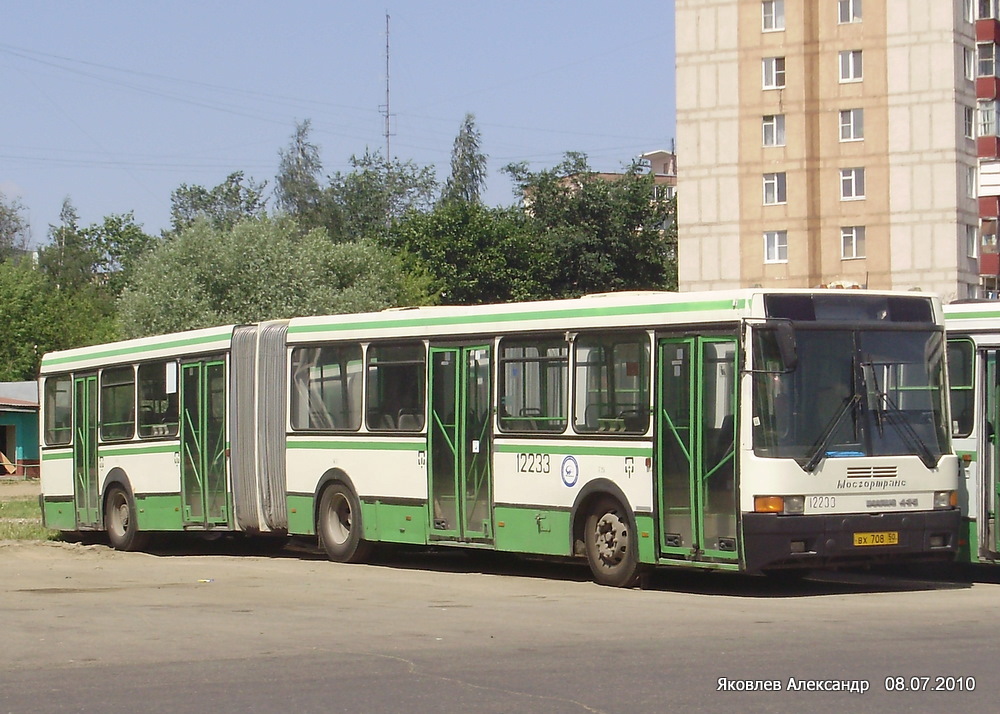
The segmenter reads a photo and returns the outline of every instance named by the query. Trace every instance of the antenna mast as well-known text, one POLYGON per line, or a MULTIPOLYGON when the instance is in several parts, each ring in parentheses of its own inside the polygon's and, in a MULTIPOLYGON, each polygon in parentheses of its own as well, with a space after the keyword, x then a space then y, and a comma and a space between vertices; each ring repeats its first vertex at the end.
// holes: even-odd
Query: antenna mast
POLYGON ((386 11, 386 41, 385 56, 386 68, 385 79, 386 83, 385 92, 384 116, 385 120, 384 132, 385 136, 386 152, 385 158, 387 163, 391 160, 390 146, 391 126, 390 99, 390 40, 389 36, 390 22, 390 16, 386 11))

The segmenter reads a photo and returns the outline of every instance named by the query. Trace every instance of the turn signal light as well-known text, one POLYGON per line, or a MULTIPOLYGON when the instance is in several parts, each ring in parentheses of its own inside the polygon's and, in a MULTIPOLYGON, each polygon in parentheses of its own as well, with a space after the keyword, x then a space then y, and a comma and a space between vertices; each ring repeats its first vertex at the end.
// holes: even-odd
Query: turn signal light
POLYGON ((754 503, 754 511, 760 513, 782 513, 784 510, 784 499, 780 496, 755 496, 754 503))
POLYGON ((754 512, 763 513, 802 514, 804 509, 804 496, 755 496, 754 503, 754 512))

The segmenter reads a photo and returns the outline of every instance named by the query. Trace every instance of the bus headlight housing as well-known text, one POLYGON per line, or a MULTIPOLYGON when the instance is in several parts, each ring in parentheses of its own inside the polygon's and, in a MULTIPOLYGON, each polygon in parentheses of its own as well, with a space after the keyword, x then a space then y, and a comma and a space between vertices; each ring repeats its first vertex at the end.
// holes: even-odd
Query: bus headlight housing
POLYGON ((804 496, 799 496, 755 496, 754 501, 754 511, 758 513, 801 514, 804 509, 804 496))
POLYGON ((944 509, 957 507, 957 491, 952 490, 948 491, 939 491, 934 493, 933 507, 936 509, 944 509))

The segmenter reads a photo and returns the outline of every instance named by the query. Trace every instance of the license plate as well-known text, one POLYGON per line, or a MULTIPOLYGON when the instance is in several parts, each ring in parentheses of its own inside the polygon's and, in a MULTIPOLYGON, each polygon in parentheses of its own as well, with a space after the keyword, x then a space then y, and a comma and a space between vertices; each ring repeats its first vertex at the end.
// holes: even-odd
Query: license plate
POLYGON ((853 542, 854 546, 879 546, 896 545, 900 542, 898 532, 891 531, 889 532, 855 532, 853 535, 853 542))

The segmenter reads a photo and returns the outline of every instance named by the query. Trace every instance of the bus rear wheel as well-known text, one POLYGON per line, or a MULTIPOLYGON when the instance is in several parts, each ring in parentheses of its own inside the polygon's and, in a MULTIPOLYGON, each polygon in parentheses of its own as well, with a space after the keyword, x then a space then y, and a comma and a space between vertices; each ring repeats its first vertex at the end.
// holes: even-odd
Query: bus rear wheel
POLYGON ((124 551, 133 551, 140 550, 146 543, 146 535, 139 530, 135 505, 131 496, 122 486, 113 486, 107 495, 105 503, 105 525, 110 545, 117 550, 124 551))
POLYGON ((366 561, 371 551, 371 543, 362 539, 361 511, 359 502, 351 490, 342 484, 335 483, 325 489, 322 494, 317 514, 317 530, 321 544, 330 560, 337 562, 354 563, 366 561))
POLYGON ((633 587, 638 581, 640 576, 635 534, 624 507, 614 498, 604 497, 595 502, 589 512, 586 520, 584 537, 588 562, 595 581, 600 584, 616 587, 633 587))

